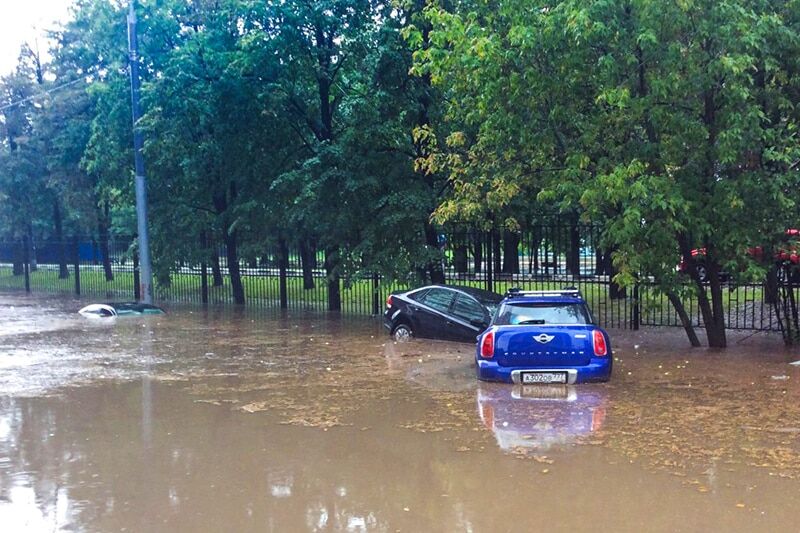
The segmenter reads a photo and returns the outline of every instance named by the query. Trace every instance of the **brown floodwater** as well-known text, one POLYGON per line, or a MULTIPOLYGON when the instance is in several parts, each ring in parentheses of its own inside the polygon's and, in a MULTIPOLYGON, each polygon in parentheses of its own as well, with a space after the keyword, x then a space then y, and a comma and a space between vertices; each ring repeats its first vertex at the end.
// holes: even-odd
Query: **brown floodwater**
POLYGON ((680 330, 612 332, 616 368, 611 383, 568 387, 525 387, 480 383, 474 378, 472 346, 428 341, 393 344, 376 319, 176 307, 165 316, 89 320, 74 313, 85 302, 0 295, 0 531, 561 531, 796 531, 800 529, 800 367, 790 365, 800 354, 783 348, 779 337, 734 335, 728 351, 690 350, 680 330))

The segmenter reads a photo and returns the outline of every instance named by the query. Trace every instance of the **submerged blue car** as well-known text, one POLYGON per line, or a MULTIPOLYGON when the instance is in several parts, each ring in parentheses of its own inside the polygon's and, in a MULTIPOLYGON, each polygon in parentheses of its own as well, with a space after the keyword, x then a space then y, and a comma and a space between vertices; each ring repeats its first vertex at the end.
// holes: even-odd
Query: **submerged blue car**
POLYGON ((606 331, 594 324, 588 306, 578 290, 569 289, 554 291, 526 291, 511 289, 500 304, 488 328, 478 338, 476 358, 478 379, 522 384, 553 383, 567 384, 609 381, 612 369, 612 353, 610 339, 606 331))

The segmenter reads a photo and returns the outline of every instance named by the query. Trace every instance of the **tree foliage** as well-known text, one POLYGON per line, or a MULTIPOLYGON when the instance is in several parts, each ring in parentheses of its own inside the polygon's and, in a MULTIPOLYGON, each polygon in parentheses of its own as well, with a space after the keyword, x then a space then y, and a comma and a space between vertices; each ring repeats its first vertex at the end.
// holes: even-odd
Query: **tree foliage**
MULTIPOLYGON (((224 246, 235 298, 245 300, 237 265, 266 260, 271 250, 300 249, 306 288, 313 287, 312 268, 326 269, 331 308, 337 309, 339 284, 368 269, 396 277, 443 281, 437 235, 443 225, 463 224, 498 233, 514 248, 514 234, 546 214, 561 213, 575 228, 581 219, 603 226, 602 256, 614 258, 608 270, 623 288, 652 278, 682 313, 681 293, 696 293, 710 344, 725 345, 721 272, 756 280, 766 271, 745 252, 750 245, 776 246, 784 229, 797 226, 800 148, 797 140, 800 56, 800 3, 755 0, 589 1, 458 0, 285 0, 280 2, 147 0, 138 3, 144 116, 137 126, 144 131, 157 278, 165 285, 178 259, 219 264, 218 250, 224 246), (701 248, 710 283, 694 278, 688 288, 674 267, 683 259, 693 274, 701 248), (320 265, 311 249, 325 253, 320 265)), ((104 243, 110 235, 133 234, 132 152, 125 3, 121 0, 77 0, 70 20, 56 33, 48 64, 32 48, 24 46, 16 72, 0 80, 0 234, 4 240, 64 240, 67 235, 91 234, 104 243)), ((575 263, 579 239, 569 237, 575 263)))
MULTIPOLYGON (((566 213, 578 209, 584 218, 603 223, 605 240, 613 249, 618 281, 629 286, 645 275, 653 275, 666 293, 675 293, 681 286, 674 267, 682 256, 694 272, 693 249, 704 248, 710 283, 706 286, 693 276, 710 345, 725 346, 720 272, 758 269, 747 261, 746 247, 775 241, 786 228, 795 226, 800 187, 797 96, 800 31, 797 2, 725 1, 568 1, 533 4, 517 0, 464 2, 455 14, 434 2, 425 11, 433 29, 426 47, 415 33, 409 40, 417 45, 415 70, 428 75, 445 93, 446 113, 453 131, 440 143, 444 148, 424 163, 447 169, 455 193, 436 210, 440 222, 462 217, 481 219, 487 209, 501 213, 521 197, 566 213)), ((514 209, 509 224, 514 224, 518 211, 514 209)))

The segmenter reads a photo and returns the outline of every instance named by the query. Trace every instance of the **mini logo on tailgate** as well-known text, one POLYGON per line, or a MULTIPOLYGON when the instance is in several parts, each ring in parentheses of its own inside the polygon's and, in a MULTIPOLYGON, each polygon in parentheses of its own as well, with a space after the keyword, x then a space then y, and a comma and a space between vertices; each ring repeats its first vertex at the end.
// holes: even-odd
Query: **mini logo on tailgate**
POLYGON ((546 334, 547 333, 543 333, 539 335, 532 338, 541 344, 545 344, 553 340, 556 337, 546 334))

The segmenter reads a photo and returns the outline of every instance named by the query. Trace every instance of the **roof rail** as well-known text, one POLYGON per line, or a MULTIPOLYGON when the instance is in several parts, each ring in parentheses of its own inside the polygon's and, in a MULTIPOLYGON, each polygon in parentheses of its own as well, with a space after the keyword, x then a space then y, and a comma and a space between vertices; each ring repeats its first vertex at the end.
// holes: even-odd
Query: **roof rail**
POLYGON ((508 289, 505 297, 524 296, 540 296, 555 297, 562 296, 581 297, 580 291, 574 287, 570 287, 562 289, 544 290, 525 290, 516 287, 508 289))

